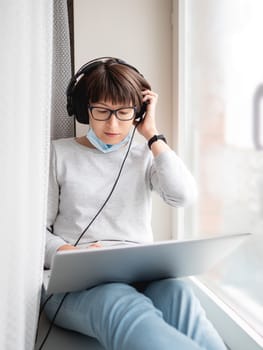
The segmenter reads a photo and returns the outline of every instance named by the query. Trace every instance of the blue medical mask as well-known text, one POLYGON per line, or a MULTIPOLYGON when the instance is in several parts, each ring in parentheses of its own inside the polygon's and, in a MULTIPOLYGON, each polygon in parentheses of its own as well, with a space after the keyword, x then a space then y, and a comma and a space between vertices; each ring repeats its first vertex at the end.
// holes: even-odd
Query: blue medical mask
POLYGON ((110 144, 106 144, 98 138, 91 127, 89 127, 86 137, 94 147, 104 153, 107 153, 112 152, 117 150, 127 143, 130 140, 131 134, 129 133, 124 140, 123 139, 120 143, 112 145, 110 144))

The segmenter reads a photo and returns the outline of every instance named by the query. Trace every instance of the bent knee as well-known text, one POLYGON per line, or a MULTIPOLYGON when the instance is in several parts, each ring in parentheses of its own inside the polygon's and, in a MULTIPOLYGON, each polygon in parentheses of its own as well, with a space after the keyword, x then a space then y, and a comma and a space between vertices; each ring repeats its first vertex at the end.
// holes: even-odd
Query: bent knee
POLYGON ((120 283, 111 283, 96 287, 92 290, 96 295, 97 305, 91 308, 92 312, 91 317, 98 319, 98 314, 100 315, 97 324, 98 329, 105 329, 107 334, 111 334, 111 328, 116 330, 125 325, 126 328, 129 329, 134 326, 143 315, 159 315, 160 311, 156 310, 151 300, 143 294, 138 292, 134 287, 120 283))
POLYGON ((177 299, 178 298, 186 297, 187 298, 193 298, 194 294, 192 289, 190 285, 185 281, 178 279, 172 278, 168 278, 170 279, 167 279, 156 281, 152 283, 146 288, 145 293, 148 296, 152 299, 156 296, 157 297, 167 298, 172 297, 177 299))
POLYGON ((136 290, 131 286, 123 283, 119 283, 115 282, 117 283, 107 283, 99 285, 93 288, 92 289, 92 293, 96 294, 96 298, 102 300, 106 299, 108 303, 114 302, 120 298, 126 295, 132 295, 136 293, 136 290))
POLYGON ((92 292, 97 305, 94 310, 100 309, 100 313, 108 313, 112 314, 115 313, 124 315, 130 308, 135 309, 139 306, 148 308, 150 304, 152 307, 152 301, 144 295, 140 293, 133 287, 129 285, 121 283, 107 283, 93 288, 92 292))

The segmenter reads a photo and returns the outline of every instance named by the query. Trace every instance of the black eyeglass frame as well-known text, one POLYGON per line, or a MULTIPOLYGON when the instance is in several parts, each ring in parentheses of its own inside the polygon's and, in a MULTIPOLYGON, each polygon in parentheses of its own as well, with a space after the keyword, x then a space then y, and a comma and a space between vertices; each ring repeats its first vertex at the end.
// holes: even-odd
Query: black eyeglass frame
POLYGON ((122 107, 114 110, 104 107, 92 106, 88 105, 88 110, 89 110, 91 115, 94 120, 101 121, 106 121, 110 119, 113 113, 117 119, 121 121, 129 121, 136 118, 136 114, 137 110, 136 106, 122 107), (107 111, 110 113, 108 117, 105 119, 98 119, 93 116, 92 110, 96 108, 98 109, 102 109, 107 111), (125 109, 132 109, 133 111, 134 112, 132 117, 128 119, 122 119, 117 115, 118 111, 123 110, 125 109))

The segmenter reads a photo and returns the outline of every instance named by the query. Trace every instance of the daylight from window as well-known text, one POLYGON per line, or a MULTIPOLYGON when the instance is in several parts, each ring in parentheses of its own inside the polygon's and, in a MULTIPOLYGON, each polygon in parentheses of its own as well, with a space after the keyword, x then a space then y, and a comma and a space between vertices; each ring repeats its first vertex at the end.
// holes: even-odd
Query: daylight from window
POLYGON ((186 236, 195 237, 207 237, 220 234, 251 232, 253 235, 233 253, 201 279, 228 304, 263 338, 263 177, 263 47, 262 43, 263 23, 262 19, 263 5, 262 0, 202 1, 188 1, 184 24, 185 37, 183 82, 184 86, 184 114, 182 118, 186 117, 189 135, 184 141, 185 156, 198 182, 199 190, 199 200, 193 209, 186 210, 184 214, 184 225, 186 236))

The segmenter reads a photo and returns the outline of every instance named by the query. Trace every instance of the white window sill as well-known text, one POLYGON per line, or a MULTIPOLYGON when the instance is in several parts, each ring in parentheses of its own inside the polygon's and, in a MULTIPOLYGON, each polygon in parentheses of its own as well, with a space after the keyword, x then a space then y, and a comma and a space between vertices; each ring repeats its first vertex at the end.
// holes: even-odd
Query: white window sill
POLYGON ((232 350, 263 350, 263 338, 256 332, 214 293, 194 276, 189 278, 195 292, 206 311, 208 317, 214 325, 224 340, 228 347, 232 350))

